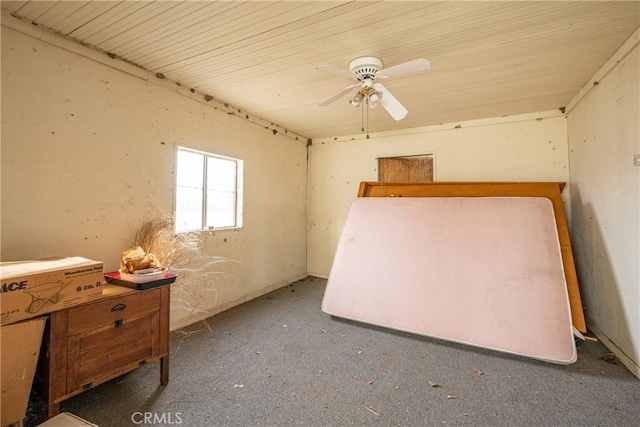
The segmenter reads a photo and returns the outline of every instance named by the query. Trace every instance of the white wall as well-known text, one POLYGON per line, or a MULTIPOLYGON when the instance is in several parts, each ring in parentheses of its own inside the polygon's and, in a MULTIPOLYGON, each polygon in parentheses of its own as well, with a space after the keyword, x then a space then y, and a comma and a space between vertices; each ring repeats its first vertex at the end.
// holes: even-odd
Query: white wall
POLYGON ((174 200, 174 167, 176 146, 181 145, 244 159, 244 226, 241 230, 208 232, 202 235, 203 249, 207 255, 231 260, 215 265, 215 279, 190 292, 191 299, 198 302, 197 313, 178 304, 184 296, 177 296, 172 303, 172 327, 185 325, 307 275, 306 256, 307 152, 306 143, 251 123, 182 94, 137 72, 128 73, 81 54, 83 49, 69 49, 67 43, 42 32, 43 41, 6 27, 3 19, 2 36, 1 256, 3 261, 30 259, 52 256, 79 256, 104 261, 106 271, 117 271, 120 253, 131 245, 135 233, 142 223, 159 215, 172 213, 174 200))
POLYGON ((637 33, 630 39, 632 48, 629 52, 619 51, 616 61, 610 61, 610 69, 601 70, 595 86, 590 81, 588 93, 578 101, 568 116, 572 205, 572 238, 577 269, 588 325, 636 376, 640 377, 640 166, 633 165, 633 156, 640 153, 640 50, 637 33))
POLYGON ((426 153, 435 153, 435 181, 553 181, 568 182, 569 177, 566 129, 566 120, 559 111, 542 113, 457 123, 395 133, 371 135, 369 140, 360 135, 345 137, 335 140, 314 140, 310 150, 310 172, 309 273, 322 277, 328 276, 350 202, 356 197, 360 181, 377 181, 377 157, 426 153))

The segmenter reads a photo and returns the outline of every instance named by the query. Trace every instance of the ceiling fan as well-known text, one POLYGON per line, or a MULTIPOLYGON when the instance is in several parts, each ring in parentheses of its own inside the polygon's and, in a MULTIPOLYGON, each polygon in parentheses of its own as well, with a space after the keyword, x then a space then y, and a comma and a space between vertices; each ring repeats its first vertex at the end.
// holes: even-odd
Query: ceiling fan
POLYGON ((350 101, 351 105, 357 107, 364 103, 368 104, 370 108, 375 108, 379 102, 389 114, 397 121, 402 120, 409 111, 381 84, 373 81, 381 79, 427 70, 431 68, 430 62, 425 59, 418 59, 384 69, 383 62, 379 58, 366 56, 357 58, 350 62, 348 71, 327 65, 317 67, 318 70, 342 76, 359 82, 349 86, 320 104, 320 106, 327 106, 356 89, 358 91, 350 101))

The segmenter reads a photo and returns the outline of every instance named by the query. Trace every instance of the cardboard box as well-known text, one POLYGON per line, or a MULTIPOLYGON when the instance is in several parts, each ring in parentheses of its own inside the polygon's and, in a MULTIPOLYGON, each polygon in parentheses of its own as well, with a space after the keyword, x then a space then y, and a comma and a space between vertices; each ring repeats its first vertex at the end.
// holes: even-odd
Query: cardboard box
POLYGON ((0 415, 1 427, 22 422, 26 415, 30 394, 40 351, 46 318, 42 316, 32 319, 0 327, 0 341, 2 348, 0 366, 1 389, 0 404, 0 415))
POLYGON ((97 299, 102 297, 102 286, 104 282, 103 263, 80 257, 67 257, 36 260, 0 263, 0 324, 5 325, 89 301, 97 299))
POLYGON ((98 427, 97 425, 89 422, 73 414, 67 412, 63 412, 48 420, 38 426, 39 427, 98 427))

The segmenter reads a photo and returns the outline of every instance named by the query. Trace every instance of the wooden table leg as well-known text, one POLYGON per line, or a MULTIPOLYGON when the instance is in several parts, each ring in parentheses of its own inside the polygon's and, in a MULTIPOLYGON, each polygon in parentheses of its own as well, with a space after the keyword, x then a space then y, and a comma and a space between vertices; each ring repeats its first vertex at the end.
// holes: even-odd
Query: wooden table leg
POLYGON ((160 361, 160 381, 161 385, 166 385, 169 381, 169 355, 166 356, 161 358, 160 361))

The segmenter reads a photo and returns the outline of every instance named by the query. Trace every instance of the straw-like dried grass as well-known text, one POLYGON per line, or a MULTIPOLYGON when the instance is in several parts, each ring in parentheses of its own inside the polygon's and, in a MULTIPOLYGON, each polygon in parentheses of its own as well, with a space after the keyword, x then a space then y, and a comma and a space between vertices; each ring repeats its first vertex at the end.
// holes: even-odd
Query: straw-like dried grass
POLYGON ((207 319, 212 299, 214 304, 217 300, 217 291, 215 285, 217 280, 228 280, 230 274, 219 270, 217 264, 238 262, 224 257, 214 256, 203 253, 202 244, 199 233, 174 233, 174 218, 170 215, 162 215, 144 223, 135 235, 134 246, 141 246, 145 253, 152 253, 157 257, 162 266, 166 267, 178 277, 171 290, 172 305, 180 306, 188 312, 188 317, 198 317, 205 326, 210 329, 207 319))

